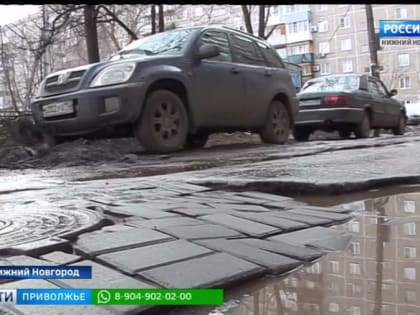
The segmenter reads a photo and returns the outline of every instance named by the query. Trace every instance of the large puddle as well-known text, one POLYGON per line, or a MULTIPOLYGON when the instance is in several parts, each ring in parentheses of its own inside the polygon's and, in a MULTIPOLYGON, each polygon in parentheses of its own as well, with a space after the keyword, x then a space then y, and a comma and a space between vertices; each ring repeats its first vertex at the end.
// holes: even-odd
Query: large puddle
MULTIPOLYGON (((347 252, 330 253, 314 263, 282 277, 263 278, 241 287, 225 292, 225 306, 216 308, 196 308, 175 310, 170 314, 215 315, 325 315, 329 314, 362 315, 420 315, 420 193, 417 185, 415 192, 379 197, 372 197, 368 194, 383 194, 384 192, 372 191, 359 196, 366 200, 344 204, 354 210, 355 218, 345 224, 334 228, 350 232, 353 236, 347 252)), ((349 195, 343 198, 338 196, 315 200, 311 202, 320 205, 332 205, 348 201, 349 195)))

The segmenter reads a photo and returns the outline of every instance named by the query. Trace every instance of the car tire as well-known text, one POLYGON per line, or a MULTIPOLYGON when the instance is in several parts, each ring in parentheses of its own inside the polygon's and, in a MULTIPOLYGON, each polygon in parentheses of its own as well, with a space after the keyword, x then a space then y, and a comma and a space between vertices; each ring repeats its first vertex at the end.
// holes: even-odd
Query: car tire
POLYGON ((354 131, 356 138, 367 138, 370 136, 371 126, 370 118, 368 113, 366 111, 361 122, 356 126, 354 131))
POLYGON ((400 115, 399 122, 397 127, 392 129, 394 135, 404 135, 406 127, 406 121, 405 116, 402 112, 400 115))
POLYGON ((311 133, 312 131, 307 128, 302 127, 298 127, 295 126, 294 130, 293 128, 293 135, 294 139, 298 142, 301 142, 308 141, 311 133))
POLYGON ((156 90, 149 94, 145 102, 143 112, 140 117, 134 125, 134 133, 146 151, 152 153, 168 153, 177 151, 183 149, 185 145, 189 128, 189 121, 185 105, 181 99, 173 92, 166 90, 156 90))
POLYGON ((198 148, 203 148, 206 144, 208 140, 209 136, 208 134, 204 133, 199 133, 194 135, 190 135, 187 137, 186 146, 189 148, 193 148, 191 149, 198 148))
POLYGON ((277 144, 285 144, 289 138, 290 130, 290 118, 288 110, 286 106, 280 101, 275 100, 270 104, 268 112, 265 123, 263 127, 259 132, 260 137, 262 141, 266 143, 277 144))
POLYGON ((351 135, 351 131, 349 130, 340 130, 338 131, 339 133, 340 138, 345 139, 349 139, 351 135))

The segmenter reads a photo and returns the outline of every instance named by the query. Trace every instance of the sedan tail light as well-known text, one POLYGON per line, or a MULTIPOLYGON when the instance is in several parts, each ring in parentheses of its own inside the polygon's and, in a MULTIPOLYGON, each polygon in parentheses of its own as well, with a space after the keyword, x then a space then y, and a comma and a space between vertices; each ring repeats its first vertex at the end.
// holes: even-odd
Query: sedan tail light
POLYGON ((349 99, 347 96, 341 95, 334 95, 330 96, 327 96, 323 97, 322 102, 323 105, 329 105, 338 106, 345 105, 349 105, 349 99))

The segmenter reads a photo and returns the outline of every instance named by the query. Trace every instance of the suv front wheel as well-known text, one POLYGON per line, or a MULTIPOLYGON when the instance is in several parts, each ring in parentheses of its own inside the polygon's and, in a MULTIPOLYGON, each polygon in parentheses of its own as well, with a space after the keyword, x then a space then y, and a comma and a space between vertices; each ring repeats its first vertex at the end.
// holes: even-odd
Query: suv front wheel
POLYGON ((286 143, 289 137, 290 131, 290 119, 288 111, 285 105, 280 101, 275 100, 271 102, 266 120, 264 125, 259 134, 263 142, 275 144, 282 144, 286 143))
POLYGON ((166 90, 157 90, 150 93, 146 100, 142 115, 134 125, 134 133, 146 151, 153 153, 167 153, 181 150, 184 146, 187 138, 189 125, 188 116, 183 102, 177 95, 170 91, 166 90))

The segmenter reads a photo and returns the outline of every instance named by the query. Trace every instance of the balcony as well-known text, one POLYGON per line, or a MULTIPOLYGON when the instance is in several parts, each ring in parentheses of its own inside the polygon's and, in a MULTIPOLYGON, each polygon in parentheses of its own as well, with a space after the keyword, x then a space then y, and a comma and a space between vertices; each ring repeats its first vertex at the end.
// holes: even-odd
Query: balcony
POLYGON ((296 64, 314 63, 314 53, 306 53, 302 54, 292 55, 288 56, 288 62, 296 64))

